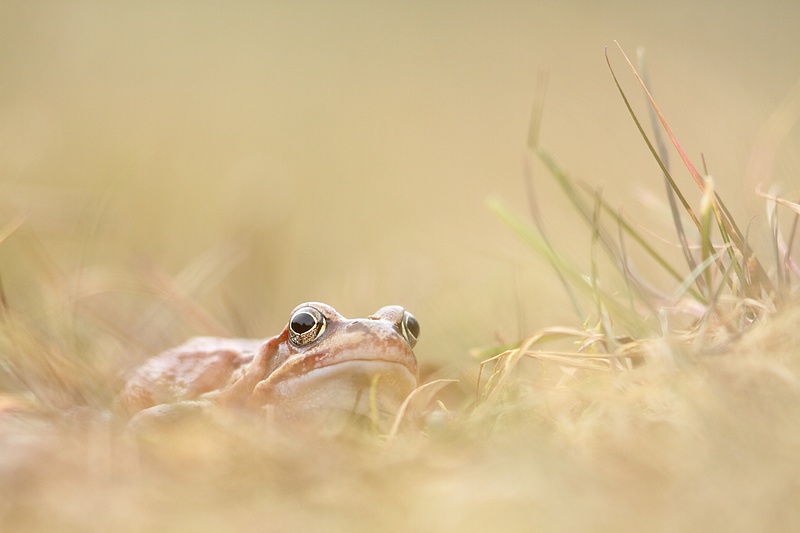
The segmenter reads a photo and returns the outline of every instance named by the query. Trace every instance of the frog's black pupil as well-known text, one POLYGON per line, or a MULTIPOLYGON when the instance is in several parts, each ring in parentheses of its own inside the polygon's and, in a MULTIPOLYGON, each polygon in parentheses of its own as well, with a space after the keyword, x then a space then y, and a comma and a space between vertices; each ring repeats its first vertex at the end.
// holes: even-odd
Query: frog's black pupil
POLYGON ((419 323, 413 315, 407 313, 406 321, 406 325, 407 331, 411 333, 411 334, 415 339, 419 337, 420 327, 419 323))
POLYGON ((316 322, 315 318, 311 314, 307 312, 302 312, 296 314, 293 318, 291 323, 291 327, 292 331, 298 334, 303 334, 310 330, 315 326, 316 322))

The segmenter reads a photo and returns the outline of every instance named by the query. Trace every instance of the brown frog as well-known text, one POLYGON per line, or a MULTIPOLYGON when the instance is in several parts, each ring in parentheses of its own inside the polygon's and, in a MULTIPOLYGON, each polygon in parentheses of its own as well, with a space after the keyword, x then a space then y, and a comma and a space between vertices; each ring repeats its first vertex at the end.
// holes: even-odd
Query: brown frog
POLYGON ((147 360, 129 379, 120 396, 121 405, 134 424, 141 419, 168 418, 181 411, 203 409, 213 404, 255 410, 266 408, 285 418, 296 420, 323 419, 333 414, 364 415, 391 415, 397 412, 400 404, 417 386, 418 370, 413 350, 420 332, 418 320, 400 306, 386 306, 367 318, 347 319, 325 303, 309 302, 295 308, 288 323, 281 333, 267 340, 198 337, 147 360))

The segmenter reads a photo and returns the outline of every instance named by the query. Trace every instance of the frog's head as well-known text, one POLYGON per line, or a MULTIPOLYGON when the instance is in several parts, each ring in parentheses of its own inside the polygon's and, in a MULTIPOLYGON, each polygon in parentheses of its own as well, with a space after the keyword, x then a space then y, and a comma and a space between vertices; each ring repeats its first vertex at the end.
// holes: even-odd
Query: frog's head
POLYGON ((367 318, 347 319, 330 306, 322 303, 308 302, 295 308, 285 329, 262 347, 262 356, 267 365, 265 376, 255 387, 249 403, 261 406, 274 406, 275 410, 293 418, 323 415, 339 412, 361 415, 376 413, 384 415, 396 413, 401 403, 417 386, 418 371, 416 358, 412 350, 420 333, 419 322, 400 306, 383 307, 367 318))

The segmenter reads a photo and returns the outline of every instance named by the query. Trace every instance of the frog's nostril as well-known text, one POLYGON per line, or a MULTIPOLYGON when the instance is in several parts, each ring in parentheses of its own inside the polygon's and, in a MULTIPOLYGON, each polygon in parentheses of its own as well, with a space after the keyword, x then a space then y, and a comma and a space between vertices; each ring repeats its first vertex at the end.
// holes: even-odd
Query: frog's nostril
POLYGON ((369 331, 370 327, 366 321, 360 319, 356 319, 349 322, 345 329, 348 331, 369 331))

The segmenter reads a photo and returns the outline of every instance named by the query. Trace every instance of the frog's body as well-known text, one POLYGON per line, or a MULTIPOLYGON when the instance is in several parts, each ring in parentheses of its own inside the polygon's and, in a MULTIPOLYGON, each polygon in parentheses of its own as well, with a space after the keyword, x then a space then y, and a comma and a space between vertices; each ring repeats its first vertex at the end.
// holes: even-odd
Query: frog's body
POLYGON ((378 413, 392 414, 417 384, 417 362, 412 350, 420 330, 415 318, 400 306, 387 306, 365 319, 347 319, 325 304, 312 302, 296 307, 287 326, 280 334, 266 341, 207 337, 198 337, 151 358, 138 368, 123 389, 120 399, 124 410, 130 415, 159 417, 188 405, 221 404, 251 409, 270 408, 287 418, 296 419, 320 418, 336 412, 359 414, 378 413))

